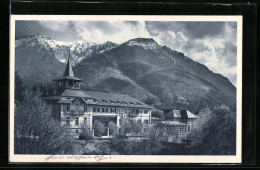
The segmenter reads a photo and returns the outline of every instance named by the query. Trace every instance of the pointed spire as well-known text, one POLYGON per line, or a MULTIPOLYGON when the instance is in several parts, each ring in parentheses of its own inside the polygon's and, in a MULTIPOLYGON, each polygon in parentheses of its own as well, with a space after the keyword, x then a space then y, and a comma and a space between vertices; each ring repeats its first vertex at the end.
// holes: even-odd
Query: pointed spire
POLYGON ((70 58, 70 52, 69 55, 68 60, 64 73, 65 74, 62 76, 66 77, 64 76, 74 77, 74 73, 73 72, 71 63, 70 58))

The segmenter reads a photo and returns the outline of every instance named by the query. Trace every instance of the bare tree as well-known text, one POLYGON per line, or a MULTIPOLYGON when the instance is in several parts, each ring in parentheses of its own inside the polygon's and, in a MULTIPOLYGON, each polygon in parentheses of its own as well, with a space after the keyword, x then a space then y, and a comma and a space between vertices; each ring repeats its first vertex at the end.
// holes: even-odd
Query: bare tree
POLYGON ((64 154, 73 152, 73 138, 71 137, 69 129, 65 126, 61 126, 60 122, 56 121, 51 115, 51 107, 45 104, 44 100, 40 97, 41 95, 39 91, 33 92, 26 90, 25 91, 24 97, 22 102, 16 102, 15 109, 15 114, 14 125, 15 123, 14 135, 15 153, 28 154, 64 154))

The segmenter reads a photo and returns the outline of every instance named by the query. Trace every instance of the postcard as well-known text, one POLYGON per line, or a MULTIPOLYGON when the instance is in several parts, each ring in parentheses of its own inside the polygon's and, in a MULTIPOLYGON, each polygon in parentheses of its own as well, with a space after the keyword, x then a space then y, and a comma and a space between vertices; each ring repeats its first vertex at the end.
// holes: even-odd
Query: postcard
POLYGON ((23 163, 51 163, 56 162, 87 163, 241 163, 242 121, 242 16, 215 16, 125 15, 11 15, 10 56, 9 161, 23 163))

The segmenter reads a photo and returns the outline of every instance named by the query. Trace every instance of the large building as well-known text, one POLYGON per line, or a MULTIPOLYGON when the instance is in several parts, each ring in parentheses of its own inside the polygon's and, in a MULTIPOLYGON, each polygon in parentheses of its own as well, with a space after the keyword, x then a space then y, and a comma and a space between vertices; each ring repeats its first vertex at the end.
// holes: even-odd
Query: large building
POLYGON ((142 125, 142 134, 147 132, 148 128, 151 123, 151 107, 140 101, 136 99, 126 95, 116 94, 85 91, 81 90, 81 84, 82 80, 74 76, 70 59, 69 57, 63 76, 54 80, 58 86, 54 90, 48 91, 44 96, 44 98, 48 104, 52 105, 53 111, 53 116, 63 124, 70 126, 71 130, 76 137, 79 137, 82 132, 83 128, 88 130, 94 137, 102 135, 104 137, 109 137, 110 135, 108 127, 109 122, 113 122, 116 126, 118 131, 120 132, 122 125, 123 119, 132 124, 136 121, 142 125), (102 123, 107 130, 101 134, 96 134, 93 127, 96 122, 102 123))

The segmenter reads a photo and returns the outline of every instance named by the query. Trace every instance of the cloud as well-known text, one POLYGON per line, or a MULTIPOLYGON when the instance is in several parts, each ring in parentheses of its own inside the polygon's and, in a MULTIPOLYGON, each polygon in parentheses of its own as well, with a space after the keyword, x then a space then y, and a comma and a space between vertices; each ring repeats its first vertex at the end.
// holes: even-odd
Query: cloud
POLYGON ((236 31, 236 27, 237 27, 235 22, 159 22, 146 22, 146 27, 151 36, 152 36, 159 42, 177 51, 185 52, 183 53, 194 60, 206 65, 209 69, 217 73, 219 73, 229 78, 231 82, 235 85, 236 83, 236 70, 237 60, 236 31))
POLYGON ((78 35, 79 36, 83 39, 89 42, 103 43, 103 42, 107 41, 111 41, 117 43, 121 43, 129 40, 130 39, 138 37, 151 37, 149 33, 145 28, 145 22, 111 22, 104 21, 86 22, 82 21, 84 22, 75 22, 76 31, 78 35))

